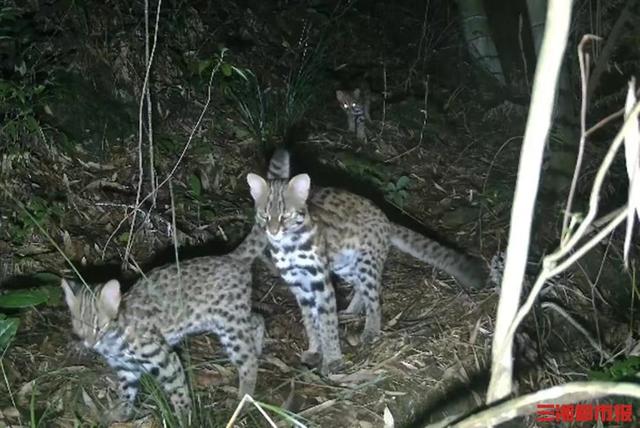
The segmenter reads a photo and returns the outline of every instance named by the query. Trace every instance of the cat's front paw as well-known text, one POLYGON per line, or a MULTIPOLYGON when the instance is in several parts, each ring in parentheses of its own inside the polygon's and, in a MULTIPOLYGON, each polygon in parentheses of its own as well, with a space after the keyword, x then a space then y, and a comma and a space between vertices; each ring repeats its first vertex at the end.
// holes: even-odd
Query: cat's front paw
POLYGON ((301 361, 305 366, 313 368, 319 366, 322 362, 322 356, 320 352, 307 350, 302 353, 301 357, 301 361))

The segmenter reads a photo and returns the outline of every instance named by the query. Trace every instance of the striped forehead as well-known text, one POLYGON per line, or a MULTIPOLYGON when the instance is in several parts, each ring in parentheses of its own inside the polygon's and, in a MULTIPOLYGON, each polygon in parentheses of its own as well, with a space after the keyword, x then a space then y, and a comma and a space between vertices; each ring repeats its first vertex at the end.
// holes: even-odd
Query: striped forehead
POLYGON ((288 184, 288 180, 272 180, 270 182, 269 191, 266 204, 265 210, 270 213, 280 213, 285 211, 286 207, 285 199, 285 195, 288 184))

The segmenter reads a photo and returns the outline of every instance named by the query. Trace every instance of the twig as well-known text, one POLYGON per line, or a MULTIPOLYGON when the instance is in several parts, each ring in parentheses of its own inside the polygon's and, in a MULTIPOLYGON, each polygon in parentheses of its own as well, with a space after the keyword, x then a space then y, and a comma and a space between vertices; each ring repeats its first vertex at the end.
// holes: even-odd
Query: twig
MULTIPOLYGON (((147 116, 148 127, 147 131, 149 146, 149 172, 150 186, 152 193, 155 189, 155 174, 154 153, 153 134, 152 111, 150 88, 147 86, 146 94, 147 116)), ((145 63, 148 68, 150 65, 149 42, 149 0, 145 0, 145 63)), ((155 207, 156 201, 155 193, 151 205, 150 211, 155 207)))
POLYGON ((506 335, 516 315, 517 307, 514 303, 520 301, 522 285, 527 258, 534 205, 538 188, 544 146, 551 123, 554 95, 566 45, 570 22, 572 3, 564 0, 550 0, 547 12, 547 22, 539 59, 535 73, 531 106, 520 157, 519 168, 513 204, 505 268, 501 289, 496 325, 493 341, 491 378, 487 396, 488 404, 511 394, 513 361, 512 354, 513 338, 506 335))
MULTIPOLYGON (((207 98, 199 117, 191 131, 191 132, 179 157, 172 169, 162 182, 151 192, 136 204, 136 208, 138 208, 150 198, 153 196, 172 178, 183 159, 192 141, 194 136, 202 121, 207 111, 212 98, 212 89, 213 79, 222 64, 226 50, 223 50, 221 54, 218 62, 211 72, 208 85, 207 98)), ((107 247, 121 227, 129 218, 133 214, 128 214, 122 219, 108 238, 103 248, 102 257, 104 259, 107 247)))
POLYGON ((422 144, 424 133, 424 131, 426 128, 428 120, 428 106, 429 84, 429 76, 428 73, 424 82, 424 93, 422 115, 423 113, 423 120, 420 132, 420 136, 418 146, 422 144))
POLYGON ((612 358, 611 354, 602 347, 583 326, 579 323, 560 306, 553 302, 548 301, 541 303, 541 308, 550 308, 554 310, 564 318, 577 330, 586 338, 593 348, 599 352, 601 356, 608 360, 612 358))
POLYGON ((627 206, 612 221, 597 234, 580 248, 573 253, 565 260, 561 263, 557 265, 551 261, 554 257, 556 253, 550 255, 544 258, 543 263, 543 270, 538 277, 527 299, 523 305, 518 311, 511 325, 505 335, 508 340, 512 340, 519 325, 532 308, 536 298, 546 281, 565 270, 604 238, 608 234, 614 230, 621 222, 625 220, 627 213, 627 206))
POLYGON ((578 46, 578 55, 581 77, 581 88, 580 137, 576 165, 574 170, 568 198, 564 214, 562 229, 562 235, 566 235, 574 196, 582 163, 586 138, 586 130, 587 94, 587 84, 589 76, 589 54, 585 52, 584 48, 587 42, 600 39, 596 36, 590 35, 584 35, 578 46))
POLYGON ((637 126, 637 118, 640 111, 640 102, 638 102, 628 116, 621 129, 616 136, 604 158, 594 180, 594 185, 591 192, 589 200, 589 208, 584 220, 580 225, 575 233, 569 238, 563 239, 562 245, 558 252, 551 255, 550 262, 554 263, 567 254, 584 235, 597 214, 601 188, 605 177, 621 144, 623 143, 624 137, 633 126, 637 126))
POLYGON ((383 59, 382 63, 383 79, 384 90, 383 88, 382 107, 382 113, 379 137, 381 139, 385 127, 386 117, 386 105, 388 94, 387 70, 385 61, 383 59))
POLYGON ((329 408, 333 406, 337 403, 337 399, 331 399, 323 402, 315 406, 306 409, 298 413, 298 416, 302 417, 306 417, 312 414, 318 413, 319 412, 325 409, 329 408))
POLYGON ((417 149, 421 145, 420 142, 416 144, 416 145, 409 149, 384 161, 384 163, 390 163, 412 152, 417 149))
MULTIPOLYGON (((144 77, 140 100, 138 128, 138 166, 139 170, 137 191, 136 196, 136 208, 139 208, 144 173, 143 168, 143 156, 142 152, 143 138, 143 115, 145 94, 148 90, 150 72, 154 57, 157 44, 157 39, 159 27, 159 22, 162 0, 158 0, 158 4, 156 12, 156 18, 153 44, 150 56, 146 66, 145 77, 144 77)), ((126 261, 130 253, 133 242, 135 223, 138 210, 133 210, 133 218, 131 224, 123 261, 126 268, 126 261)), ((148 14, 148 0, 145 2, 146 14, 148 14)))
POLYGON ((528 73, 528 65, 525 52, 523 40, 522 36, 523 34, 523 15, 519 13, 518 18, 518 39, 521 56, 522 63, 523 67, 523 71, 525 83, 529 89, 530 83, 528 73))
POLYGON ((278 428, 274 421, 272 420, 259 403, 254 400, 249 394, 245 394, 239 403, 227 424, 225 428, 232 428, 236 420, 239 416, 242 409, 247 401, 254 405, 269 424, 273 428, 278 428))
POLYGON ((178 249, 177 232, 176 223, 175 208, 172 184, 169 180, 169 190, 171 205, 171 215, 172 233, 174 250, 174 254, 176 261, 176 265, 178 284, 178 288, 180 291, 180 296, 183 297, 182 288, 182 284, 180 267, 179 260, 178 249))
MULTIPOLYGON (((624 117, 625 109, 624 107, 609 115, 598 122, 586 131, 585 138, 587 138, 610 122, 620 117, 624 117)), ((636 98, 640 96, 640 88, 636 93, 636 98)))

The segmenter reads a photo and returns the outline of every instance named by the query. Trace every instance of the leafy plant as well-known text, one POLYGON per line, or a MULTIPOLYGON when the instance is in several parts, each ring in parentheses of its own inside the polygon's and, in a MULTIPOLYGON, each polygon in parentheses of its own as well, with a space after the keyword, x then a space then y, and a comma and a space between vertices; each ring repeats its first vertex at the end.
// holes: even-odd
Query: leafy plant
POLYGON ((385 193, 385 198, 394 204, 401 208, 403 207, 405 202, 408 197, 408 188, 410 183, 410 179, 406 176, 401 176, 394 182, 389 182, 385 185, 384 189, 385 193))
POLYGON ((200 178, 195 174, 190 174, 188 181, 189 188, 188 189, 188 193, 191 197, 197 201, 202 202, 203 193, 202 192, 202 184, 200 178))
MULTIPOLYGON (((51 289, 46 288, 38 288, 36 289, 12 291, 7 293, 0 295, 0 309, 7 309, 12 310, 28 308, 48 302, 52 295, 51 289)), ((5 352, 15 336, 20 322, 19 318, 2 313, 0 313, 0 356, 5 352)))
POLYGON ((0 313, 0 357, 5 351, 9 345, 12 341, 17 331, 19 323, 19 319, 14 317, 8 317, 7 315, 0 313))
POLYGON ((637 379, 637 375, 640 371, 640 357, 636 356, 631 356, 623 360, 615 362, 608 367, 601 370, 593 370, 589 372, 590 379, 604 381, 619 381, 637 379))
POLYGON ((30 290, 19 290, 0 295, 0 308, 9 309, 21 309, 30 307, 45 303, 49 300, 50 295, 45 289, 32 289, 30 290))
POLYGON ((52 86, 51 67, 44 68, 39 66, 40 56, 34 57, 35 49, 29 49, 33 44, 34 33, 30 27, 29 19, 25 10, 9 6, 5 6, 0 9, 0 39, 15 55, 10 55, 0 71, 0 75, 9 76, 8 78, 0 78, 0 138, 8 145, 19 143, 23 141, 28 137, 40 132, 41 128, 36 112, 39 108, 47 111, 46 100, 48 89, 52 86))
POLYGON ((258 142, 263 143, 270 138, 272 131, 268 126, 269 121, 267 116, 270 111, 270 89, 262 87, 254 73, 249 70, 245 70, 242 74, 237 74, 236 83, 225 87, 226 94, 232 101, 233 106, 240 117, 241 122, 243 126, 258 142))
POLYGON ((293 126, 301 120, 311 106, 318 83, 318 77, 326 55, 326 44, 322 38, 313 48, 308 39, 310 33, 306 30, 300 40, 297 49, 292 51, 295 60, 290 63, 294 64, 290 70, 286 80, 282 99, 278 104, 281 114, 277 116, 277 121, 278 132, 283 136, 293 126))
MULTIPOLYGON (((51 226, 58 219, 64 214, 64 207, 61 203, 55 202, 52 203, 38 196, 33 196, 26 205, 27 208, 37 223, 45 229, 51 226)), ((8 224, 8 233, 14 243, 21 244, 31 236, 37 226, 31 219, 20 216, 15 216, 8 224)))
POLYGON ((369 182, 384 192, 385 199, 402 209, 409 195, 410 178, 406 176, 401 176, 395 180, 391 175, 381 163, 369 160, 361 156, 354 155, 349 153, 340 153, 337 157, 338 164, 350 174, 369 182))
POLYGON ((364 157, 345 152, 337 155, 338 164, 350 174, 367 181, 379 188, 383 187, 385 183, 389 181, 391 177, 382 164, 369 160, 364 157))
POLYGON ((288 63, 292 64, 286 77, 280 86, 261 81, 252 70, 241 70, 234 67, 226 74, 232 78, 224 89, 241 119, 243 127, 259 142, 265 143, 274 139, 283 139, 292 127, 301 121, 311 105, 318 86, 318 76, 320 72, 325 55, 325 44, 321 42, 312 48, 306 39, 300 39, 300 46, 289 51, 292 57, 288 63))

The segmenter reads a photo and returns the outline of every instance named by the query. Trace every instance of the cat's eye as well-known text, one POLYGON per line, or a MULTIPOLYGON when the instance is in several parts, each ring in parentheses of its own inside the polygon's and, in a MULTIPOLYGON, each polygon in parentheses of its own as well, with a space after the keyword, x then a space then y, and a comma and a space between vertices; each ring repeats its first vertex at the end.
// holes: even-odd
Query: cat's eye
POLYGON ((350 106, 346 103, 344 103, 343 105, 343 109, 344 107, 345 109, 349 107, 350 106))
POLYGON ((356 107, 356 103, 352 103, 351 106, 352 107, 356 107))

